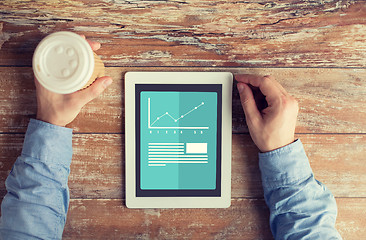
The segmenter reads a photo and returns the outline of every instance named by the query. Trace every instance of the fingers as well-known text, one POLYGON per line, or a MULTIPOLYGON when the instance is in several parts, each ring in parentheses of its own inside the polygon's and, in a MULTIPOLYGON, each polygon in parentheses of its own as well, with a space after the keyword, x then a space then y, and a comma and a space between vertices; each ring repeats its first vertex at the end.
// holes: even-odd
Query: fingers
POLYGON ((251 125, 255 124, 256 122, 260 121, 261 117, 261 115, 258 109, 254 98, 253 93, 249 86, 245 83, 238 83, 237 86, 240 96, 241 103, 245 114, 248 126, 251 125))
POLYGON ((89 44, 91 47, 93 51, 95 51, 99 49, 100 49, 101 45, 99 42, 92 41, 90 40, 86 40, 89 44))
POLYGON ((258 87, 263 94, 264 95, 265 95, 267 99, 272 99, 270 98, 276 97, 282 94, 282 89, 278 87, 279 83, 275 83, 277 82, 271 77, 266 76, 264 77, 255 75, 247 74, 239 74, 241 75, 236 75, 236 81, 244 83, 249 84, 255 87, 258 87))
POLYGON ((72 94, 74 99, 75 99, 77 100, 80 107, 84 106, 86 104, 97 97, 113 82, 111 77, 105 76, 100 78, 99 78, 91 85, 87 88, 72 94))
POLYGON ((267 76, 264 76, 264 78, 269 78, 280 90, 284 95, 288 95, 287 91, 286 91, 280 83, 274 79, 275 78, 269 75, 265 75, 267 76))
POLYGON ((99 42, 97 42, 86 39, 85 35, 79 35, 86 40, 89 44, 91 47, 93 51, 95 51, 99 49, 100 49, 101 45, 99 42))
POLYGON ((35 85, 37 89, 41 86, 37 78, 34 76, 34 79, 35 85))

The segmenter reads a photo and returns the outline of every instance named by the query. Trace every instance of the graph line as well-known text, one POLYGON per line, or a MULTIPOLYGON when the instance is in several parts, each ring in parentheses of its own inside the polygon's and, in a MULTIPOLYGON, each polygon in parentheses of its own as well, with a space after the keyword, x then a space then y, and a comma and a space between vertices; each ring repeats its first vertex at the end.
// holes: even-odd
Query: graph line
POLYGON ((156 120, 151 123, 150 116, 151 116, 150 107, 151 101, 149 97, 148 100, 148 128, 157 128, 176 129, 208 129, 208 127, 154 127, 152 126, 162 118, 166 116, 177 122, 185 117, 205 104, 206 103, 202 102, 200 104, 193 108, 189 111, 177 118, 174 117, 167 112, 160 116, 156 118, 156 120))

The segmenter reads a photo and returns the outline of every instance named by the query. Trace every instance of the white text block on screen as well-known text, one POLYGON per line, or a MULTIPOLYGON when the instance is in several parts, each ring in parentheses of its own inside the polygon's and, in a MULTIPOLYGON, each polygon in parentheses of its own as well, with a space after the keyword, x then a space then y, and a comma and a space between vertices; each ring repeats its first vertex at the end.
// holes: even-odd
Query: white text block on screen
POLYGON ((186 152, 187 154, 196 153, 207 153, 207 143, 186 143, 186 152))

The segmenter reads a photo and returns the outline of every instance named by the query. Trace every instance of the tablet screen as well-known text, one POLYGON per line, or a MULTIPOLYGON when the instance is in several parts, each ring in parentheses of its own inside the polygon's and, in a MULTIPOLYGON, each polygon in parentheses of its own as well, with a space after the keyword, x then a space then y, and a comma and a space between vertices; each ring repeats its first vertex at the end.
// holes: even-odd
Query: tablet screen
POLYGON ((136 161, 136 196, 140 197, 183 196, 221 196, 221 126, 222 86, 218 84, 136 84, 136 161))

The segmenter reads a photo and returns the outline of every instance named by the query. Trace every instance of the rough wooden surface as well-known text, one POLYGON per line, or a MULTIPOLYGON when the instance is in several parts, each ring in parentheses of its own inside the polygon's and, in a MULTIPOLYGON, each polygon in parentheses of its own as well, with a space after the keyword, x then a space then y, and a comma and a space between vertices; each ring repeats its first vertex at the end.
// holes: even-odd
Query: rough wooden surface
POLYGON ((21 1, 3 0, 0 4, 0 65, 31 65, 31 57, 38 42, 46 35, 55 31, 66 30, 82 33, 91 38, 100 40, 105 46, 99 51, 108 66, 231 66, 340 67, 366 67, 366 48, 364 42, 366 35, 366 3, 362 0, 343 0, 311 1, 304 0, 262 1, 244 1, 230 0, 226 1, 196 0, 173 1, 99 0, 87 1, 83 0, 53 1, 44 0, 38 1, 25 0, 21 1))
POLYGON ((120 199, 108 200, 99 199, 101 200, 72 200, 70 206, 69 219, 66 224, 63 239, 107 239, 124 239, 144 239, 148 240, 152 239, 156 240, 161 239, 272 239, 268 224, 269 212, 263 200, 249 199, 238 199, 232 200, 232 206, 227 209, 155 209, 137 210, 127 209, 124 205, 124 201, 120 199))
MULTIPOLYGON (((263 240, 268 239, 273 239, 270 232, 268 220, 269 214, 268 210, 263 200, 253 199, 233 199, 231 208, 225 209, 159 209, 133 210, 125 208, 123 200, 119 199, 109 200, 78 200, 71 200, 69 214, 69 219, 66 224, 63 239, 106 239, 106 235, 110 239, 242 239, 246 240, 259 239, 263 240)), ((366 199, 361 199, 337 198, 338 211, 337 228, 344 239, 364 239, 366 232, 364 217, 366 213, 366 199)))
POLYGON ((87 105, 72 125, 76 133, 73 140, 74 154, 69 181, 71 196, 70 208, 64 233, 64 239, 272 239, 269 227, 268 210, 264 203, 258 166, 257 151, 249 136, 237 91, 233 91, 233 121, 232 206, 227 209, 161 209, 135 210, 127 209, 124 204, 124 74, 128 71, 229 71, 235 73, 251 73, 275 76, 300 103, 300 111, 296 132, 303 142, 316 178, 326 184, 336 197, 339 213, 336 226, 344 239, 363 239, 366 234, 366 192, 365 158, 366 146, 366 2, 362 0, 285 0, 281 1, 255 0, 240 1, 234 0, 219 1, 211 0, 169 0, 159 1, 117 0, 19 1, 1 0, 0 8, 0 200, 5 194, 5 180, 16 158, 20 153, 25 130, 30 117, 35 117, 36 106, 31 59, 35 48, 41 39, 50 33, 64 30, 77 32, 102 43, 102 48, 97 52, 108 66, 107 73, 113 77, 114 83, 102 96, 87 105))
MULTIPOLYGON (((300 112, 296 132, 301 133, 366 133, 366 98, 361 96, 366 96, 366 69, 324 69, 312 68, 308 69, 298 68, 190 68, 140 68, 108 67, 106 73, 114 78, 114 84, 101 96, 87 105, 78 117, 70 126, 74 128, 76 132, 88 132, 117 133, 124 132, 124 76, 127 71, 229 71, 235 74, 242 73, 250 73, 262 75, 273 75, 293 95, 298 99, 300 106, 300 112)), ((34 117, 36 112, 35 90, 31 68, 7 67, 0 67, 0 118, 0 132, 25 132, 29 117, 34 117)), ((233 96, 233 133, 247 133, 247 129, 237 90, 234 87, 233 96)))
MULTIPOLYGON (((74 153, 69 180, 71 198, 80 199, 115 199, 124 198, 125 185, 124 180, 124 134, 76 134, 73 139, 74 153)), ((366 197, 366 166, 364 162, 364 154, 366 150, 366 135, 357 136, 350 134, 334 135, 312 134, 299 134, 298 136, 304 145, 316 178, 324 183, 336 197, 366 197)), ((248 134, 234 134, 233 139, 232 166, 232 198, 262 198, 263 194, 258 164, 257 149, 248 134)), ((5 190, 3 182, 22 147, 23 135, 0 134, 0 147, 3 153, 0 157, 1 162, 0 169, 1 184, 0 193, 4 194, 5 190)))

